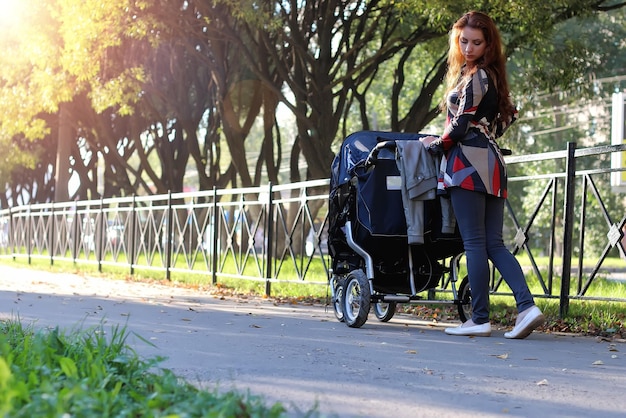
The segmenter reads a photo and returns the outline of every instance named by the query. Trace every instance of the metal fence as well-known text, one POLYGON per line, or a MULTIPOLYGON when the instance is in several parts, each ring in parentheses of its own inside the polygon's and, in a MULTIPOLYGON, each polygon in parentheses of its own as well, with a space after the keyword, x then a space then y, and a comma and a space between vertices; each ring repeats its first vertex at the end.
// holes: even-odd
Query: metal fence
MULTIPOLYGON (((0 258, 46 259, 52 264, 63 260, 78 264, 95 264, 99 270, 122 269, 133 275, 139 270, 156 270, 171 280, 172 274, 205 275, 214 285, 225 277, 265 282, 265 292, 270 295, 272 282, 327 285, 330 262, 326 248, 329 180, 320 180, 286 185, 266 185, 262 187, 204 191, 200 192, 28 205, 0 211, 0 258)), ((626 300, 596 296, 593 284, 609 277, 609 272, 601 267, 611 249, 616 248, 622 259, 626 256, 623 239, 626 219, 623 205, 620 213, 609 213, 602 201, 612 190, 597 188, 597 181, 607 185, 610 173, 622 170, 602 167, 576 171, 577 161, 584 158, 602 159, 612 153, 626 151, 626 145, 608 146, 579 149, 571 142, 566 150, 543 154, 507 157, 509 170, 548 160, 561 161, 562 169, 531 176, 511 176, 510 189, 526 190, 529 184, 539 184, 544 192, 525 197, 527 215, 521 216, 522 210, 508 205, 509 218, 504 228, 513 252, 527 254, 531 271, 540 281, 543 292, 534 296, 560 299, 562 315, 566 314, 571 299, 626 300), (606 247, 589 266, 585 248, 586 220, 590 206, 601 211, 606 223, 606 247), (548 247, 546 264, 537 264, 537 241, 548 247), (548 211, 549 226, 537 221, 542 211, 548 211), (555 278, 560 278, 560 286, 555 286, 555 278)), ((494 272, 491 285, 494 294, 508 294, 501 278, 494 272)), ((446 287, 449 280, 442 280, 442 287, 446 287)))
POLYGON ((108 199, 28 205, 1 211, 2 237, 0 241, 0 257, 27 257, 29 262, 34 258, 49 259, 51 265, 58 261, 69 261, 79 264, 96 264, 100 271, 109 266, 127 269, 128 273, 135 274, 137 270, 160 270, 168 280, 175 273, 210 275, 213 284, 221 278, 230 277, 264 281, 270 293, 270 283, 278 281, 317 284, 327 284, 328 264, 325 236, 329 180, 321 180, 279 186, 271 185, 259 187, 108 199))

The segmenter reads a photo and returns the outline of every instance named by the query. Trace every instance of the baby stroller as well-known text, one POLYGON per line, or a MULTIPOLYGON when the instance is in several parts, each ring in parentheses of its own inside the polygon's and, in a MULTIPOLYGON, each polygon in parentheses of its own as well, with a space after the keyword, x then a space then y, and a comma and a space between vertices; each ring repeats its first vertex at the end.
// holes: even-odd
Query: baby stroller
POLYGON ((434 291, 447 273, 453 296, 452 303, 456 304, 462 321, 471 317, 471 296, 467 276, 462 280, 457 293, 458 263, 463 254, 463 245, 457 230, 448 234, 441 232, 442 213, 440 197, 424 201, 424 244, 408 244, 407 225, 400 186, 400 171, 396 162, 397 141, 418 141, 424 134, 364 131, 351 134, 344 141, 332 164, 329 199, 329 229, 328 246, 331 259, 331 270, 329 281, 333 308, 336 318, 351 327, 360 327, 366 322, 372 305, 376 316, 380 321, 387 322, 395 315, 397 303, 446 303, 446 301, 426 299, 418 294, 427 291, 434 291))

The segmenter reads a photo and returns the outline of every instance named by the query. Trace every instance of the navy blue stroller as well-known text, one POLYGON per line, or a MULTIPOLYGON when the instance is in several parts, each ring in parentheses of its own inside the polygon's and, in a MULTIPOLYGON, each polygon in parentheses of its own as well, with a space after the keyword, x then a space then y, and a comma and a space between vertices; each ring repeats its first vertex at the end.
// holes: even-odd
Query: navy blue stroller
POLYGON ((453 296, 452 303, 456 304, 462 321, 471 317, 471 296, 467 277, 462 280, 458 292, 456 287, 459 260, 463 254, 463 244, 457 232, 448 235, 441 232, 441 197, 424 201, 424 244, 408 244, 407 225, 399 183, 400 173, 396 160, 396 141, 418 141, 422 134, 365 131, 353 133, 345 139, 331 166, 329 205, 329 229, 328 246, 332 261, 329 280, 333 308, 337 319, 352 327, 361 327, 367 320, 371 306, 378 320, 385 322, 393 318, 398 303, 443 303, 447 301, 427 299, 419 294, 437 288, 448 274, 453 296))

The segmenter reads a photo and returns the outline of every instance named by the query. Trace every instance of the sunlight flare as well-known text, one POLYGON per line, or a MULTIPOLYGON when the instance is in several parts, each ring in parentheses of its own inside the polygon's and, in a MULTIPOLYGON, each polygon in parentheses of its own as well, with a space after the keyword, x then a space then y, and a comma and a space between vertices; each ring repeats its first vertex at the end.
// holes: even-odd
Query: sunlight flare
POLYGON ((17 0, 0 0, 0 25, 5 29, 9 28, 17 24, 21 21, 25 6, 28 2, 17 0))

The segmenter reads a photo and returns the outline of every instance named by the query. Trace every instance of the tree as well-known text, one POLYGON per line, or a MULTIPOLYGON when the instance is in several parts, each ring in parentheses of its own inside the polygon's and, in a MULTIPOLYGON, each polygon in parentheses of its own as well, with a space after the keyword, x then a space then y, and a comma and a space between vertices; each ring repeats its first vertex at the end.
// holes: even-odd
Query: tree
MULTIPOLYGON (((200 187, 259 184, 263 175, 276 181, 283 148, 291 147, 291 181, 301 180, 298 164, 302 155, 307 160, 306 178, 327 178, 334 145, 350 131, 374 126, 371 108, 389 109, 386 126, 395 130, 419 131, 436 117, 448 28, 464 11, 483 6, 483 2, 406 1, 399 4, 386 0, 249 2, 222 0, 213 1, 117 0, 109 2, 57 0, 43 2, 24 1, 34 24, 1 38, 5 51, 0 72, 1 140, 5 144, 28 141, 47 152, 10 156, 17 164, 39 155, 52 156, 47 147, 58 146, 58 110, 62 103, 70 116, 71 155, 60 158, 80 181, 77 197, 94 197, 182 190, 189 165, 197 170, 200 187), (288 144, 276 119, 276 108, 281 101, 296 117, 297 138, 288 144), (254 122, 261 120, 263 137, 256 149, 250 137, 254 122), (247 159, 253 151, 257 156, 252 162, 247 159), (357 115, 357 122, 347 116, 357 115)), ((548 3, 532 0, 518 6, 507 1, 490 1, 486 9, 500 25, 512 56, 543 45, 557 23, 624 4, 585 0, 548 3)), ((42 182, 41 186, 21 188, 53 191, 54 159, 40 163, 39 174, 25 177, 25 182, 42 182)), ((546 73, 545 82, 553 87, 570 80, 551 78, 546 73)), ((51 196, 36 195, 38 200, 50 200, 51 196)), ((535 75, 522 65, 529 78, 535 75)))

